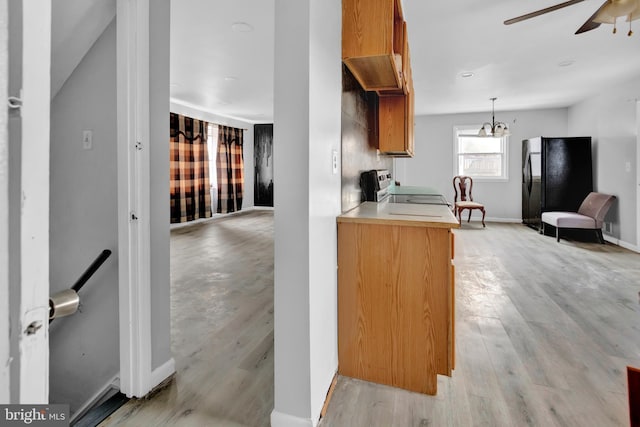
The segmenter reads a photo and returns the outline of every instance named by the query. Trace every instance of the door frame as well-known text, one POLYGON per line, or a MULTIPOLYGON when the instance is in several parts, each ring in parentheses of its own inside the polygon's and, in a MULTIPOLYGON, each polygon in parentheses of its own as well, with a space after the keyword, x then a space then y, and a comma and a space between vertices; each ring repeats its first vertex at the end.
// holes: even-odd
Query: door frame
POLYGON ((117 152, 118 184, 118 248, 119 270, 120 378, 120 390, 128 396, 143 397, 156 384, 152 384, 150 261, 150 162, 149 149, 150 121, 149 72, 149 0, 117 0, 117 108, 118 130, 117 152))
POLYGON ((9 188, 8 115, 8 74, 9 70, 8 63, 8 0, 0 0, 0 106, 0 159, 0 300, 0 404, 8 404, 10 400, 10 373, 9 300, 9 188))
POLYGON ((18 334, 19 360, 19 379, 13 378, 19 384, 19 403, 47 404, 49 396, 49 335, 48 331, 49 309, 49 230, 50 104, 51 0, 22 0, 22 56, 21 127, 20 148, 21 152, 20 183, 21 196, 19 265, 20 277, 20 287, 19 322, 14 333, 18 334))
POLYGON ((637 195, 636 200, 637 203, 636 208, 636 219, 637 217, 636 231, 637 235, 636 240, 636 250, 640 252, 640 99, 636 99, 636 137, 637 141, 636 152, 636 172, 637 176, 636 183, 636 191, 637 195))

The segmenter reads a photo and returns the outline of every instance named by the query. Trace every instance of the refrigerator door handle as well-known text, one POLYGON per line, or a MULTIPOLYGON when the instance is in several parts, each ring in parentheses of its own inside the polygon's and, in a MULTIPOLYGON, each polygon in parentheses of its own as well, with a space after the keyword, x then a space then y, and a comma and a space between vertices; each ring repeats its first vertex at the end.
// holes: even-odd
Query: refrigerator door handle
POLYGON ((532 172, 531 159, 530 152, 526 154, 525 164, 523 170, 523 181, 526 185, 527 191, 529 195, 531 193, 532 185, 532 172))

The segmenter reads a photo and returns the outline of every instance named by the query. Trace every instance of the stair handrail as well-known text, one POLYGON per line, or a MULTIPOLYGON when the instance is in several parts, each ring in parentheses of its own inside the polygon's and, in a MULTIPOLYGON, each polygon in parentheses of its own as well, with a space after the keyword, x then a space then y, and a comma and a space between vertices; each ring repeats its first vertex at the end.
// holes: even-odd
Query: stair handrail
POLYGON ((50 297, 49 302, 49 324, 56 318, 67 316, 73 314, 77 311, 79 304, 79 297, 77 293, 87 282, 110 256, 112 251, 108 249, 104 249, 70 288, 59 292, 50 297))

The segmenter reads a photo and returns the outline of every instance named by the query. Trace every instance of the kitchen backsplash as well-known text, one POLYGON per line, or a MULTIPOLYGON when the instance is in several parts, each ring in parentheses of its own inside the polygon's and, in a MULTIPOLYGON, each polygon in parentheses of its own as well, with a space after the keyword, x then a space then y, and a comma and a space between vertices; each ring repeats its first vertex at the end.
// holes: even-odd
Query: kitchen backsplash
POLYGON ((342 211, 346 212, 361 203, 362 197, 359 181, 360 173, 366 170, 377 169, 389 169, 393 176, 393 158, 377 154, 377 133, 375 117, 377 106, 377 95, 373 92, 367 92, 362 89, 349 70, 343 64, 342 124, 342 211))

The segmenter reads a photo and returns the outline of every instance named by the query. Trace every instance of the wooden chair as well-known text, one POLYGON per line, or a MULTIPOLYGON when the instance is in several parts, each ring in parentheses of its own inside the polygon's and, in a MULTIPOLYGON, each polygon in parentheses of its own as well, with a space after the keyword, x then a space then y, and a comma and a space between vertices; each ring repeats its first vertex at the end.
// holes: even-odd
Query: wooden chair
POLYGON ((472 192, 473 182, 472 178, 468 176, 455 176, 453 179, 453 185, 455 194, 454 199, 454 213, 458 218, 460 225, 461 223, 461 214, 463 210, 467 209, 469 210, 468 223, 470 220, 473 209, 479 209, 482 213, 482 223, 483 227, 486 227, 485 222, 485 208, 483 204, 475 202, 473 200, 472 192), (458 191, 460 194, 460 201, 458 201, 458 191))

